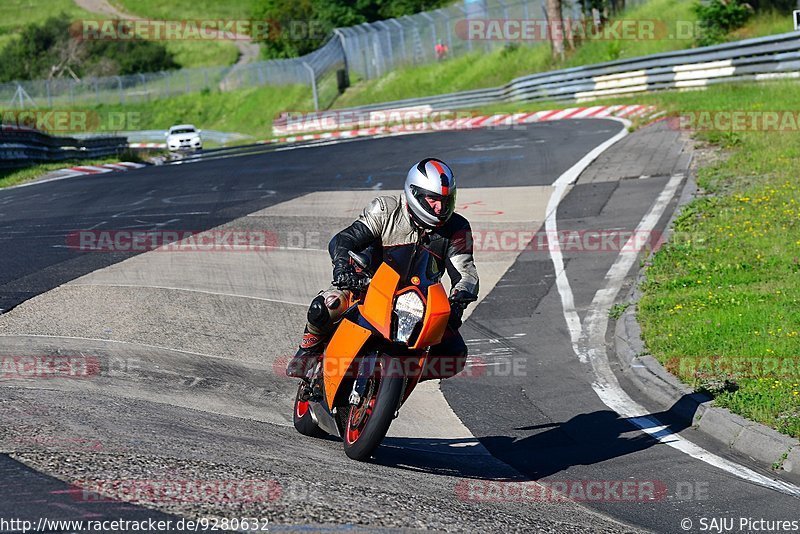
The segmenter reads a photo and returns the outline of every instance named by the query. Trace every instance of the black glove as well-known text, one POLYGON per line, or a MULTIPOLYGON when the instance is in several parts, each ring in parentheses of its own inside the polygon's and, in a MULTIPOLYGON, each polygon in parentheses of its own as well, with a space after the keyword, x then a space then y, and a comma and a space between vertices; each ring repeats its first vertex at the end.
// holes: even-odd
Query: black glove
POLYGON ((448 324, 454 329, 458 329, 462 324, 463 313, 468 304, 477 300, 477 296, 463 290, 459 290, 453 294, 449 298, 451 310, 448 324))
POLYGON ((333 277, 333 285, 341 289, 357 289, 360 281, 353 265, 348 261, 341 261, 334 264, 333 277))

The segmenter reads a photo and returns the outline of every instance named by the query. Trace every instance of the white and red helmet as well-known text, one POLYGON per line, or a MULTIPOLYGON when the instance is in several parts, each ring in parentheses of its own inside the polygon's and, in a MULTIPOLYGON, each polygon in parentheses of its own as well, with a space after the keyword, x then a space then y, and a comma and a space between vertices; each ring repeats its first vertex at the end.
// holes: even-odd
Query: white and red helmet
POLYGON ((404 188, 408 209, 413 221, 421 227, 429 229, 443 226, 455 211, 456 193, 456 184, 453 173, 449 166, 439 159, 427 158, 414 165, 408 172, 404 188), (432 206, 433 201, 441 201, 441 207, 438 213, 432 206))

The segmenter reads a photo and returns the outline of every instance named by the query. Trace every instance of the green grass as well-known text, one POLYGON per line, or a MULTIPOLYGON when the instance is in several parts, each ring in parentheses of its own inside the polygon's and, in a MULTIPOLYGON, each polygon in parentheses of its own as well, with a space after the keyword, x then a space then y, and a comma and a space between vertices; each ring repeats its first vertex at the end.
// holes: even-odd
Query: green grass
POLYGON ((54 163, 45 163, 19 169, 9 170, 0 170, 0 188, 4 188, 35 180, 39 178, 48 172, 79 165, 96 165, 106 163, 112 163, 120 161, 141 162, 140 158, 134 152, 127 152, 117 157, 110 157, 86 160, 70 160, 54 163))
POLYGON ((77 7, 73 0, 3 0, 0 4, 0 35, 6 36, 14 34, 27 24, 32 23, 40 23, 52 16, 62 13, 76 19, 85 17, 90 18, 92 14, 77 7))
MULTIPOLYGON (((191 2, 165 2, 161 0, 110 0, 113 5, 124 12, 151 19, 184 20, 250 20, 253 0, 195 0, 191 2)), ((228 65, 235 63, 238 57, 238 51, 234 43, 223 41, 201 41, 166 41, 167 48, 175 55, 177 62, 186 67, 194 67, 228 65)))
POLYGON ((219 41, 164 41, 165 46, 174 55, 176 62, 185 68, 225 66, 234 64, 240 55, 235 45, 229 42, 219 41))
MULTIPOLYGON (((697 388, 715 394, 716 404, 800 438, 800 283, 800 155, 800 131, 777 131, 702 132, 697 137, 725 149, 728 157, 700 170, 697 182, 708 195, 689 203, 675 223, 675 230, 688 237, 667 245, 652 258, 638 311, 647 349, 683 380, 697 388), (763 366, 777 364, 784 370, 775 374, 763 366)), ((800 94, 795 83, 783 82, 754 85, 722 85, 706 91, 652 95, 636 99, 676 111, 791 111, 800 110, 800 94)))
MULTIPOLYGON (((545 43, 531 46, 507 47, 487 53, 480 51, 441 62, 417 67, 408 67, 394 71, 383 77, 356 84, 337 100, 336 107, 347 107, 479 88, 494 87, 506 83, 519 76, 561 68, 639 56, 653 53, 690 48, 693 42, 683 39, 648 39, 615 41, 596 39, 586 41, 574 51, 569 51, 564 62, 555 62, 551 57, 549 45, 545 43)), ((691 10, 692 0, 652 0, 645 4, 625 12, 619 18, 631 20, 664 20, 664 14, 668 12, 670 20, 695 21, 696 17, 691 10)), ((675 23, 667 21, 666 27, 672 27, 675 23)))
POLYGON ((313 109, 311 89, 303 86, 289 86, 285 87, 265 87, 245 89, 223 93, 217 92, 194 93, 168 99, 136 104, 118 105, 103 105, 92 108, 104 116, 109 112, 120 112, 133 113, 138 122, 135 129, 165 129, 174 124, 181 123, 192 123, 203 129, 211 129, 248 134, 260 138, 270 136, 273 117, 285 110, 301 110, 313 109))
POLYGON ((759 37, 794 31, 792 17, 787 14, 771 11, 769 12, 759 13, 752 18, 745 27, 735 31, 729 35, 730 40, 735 40, 759 37))
POLYGON ((166 2, 162 0, 109 0, 114 6, 123 11, 154 19, 176 19, 180 20, 191 19, 250 19, 254 0, 194 0, 190 2, 166 2))
MULTIPOLYGON (((549 45, 513 46, 495 50, 489 53, 479 51, 438 63, 401 68, 377 79, 356 83, 336 101, 335 107, 339 108, 481 88, 496 87, 524 75, 552 70, 691 48, 695 41, 682 37, 678 24, 692 26, 697 19, 691 8, 695 0, 653 0, 629 10, 618 17, 623 20, 660 21, 664 24, 657 26, 654 39, 627 39, 614 41, 602 39, 586 40, 574 50, 568 50, 564 62, 551 59, 549 45)), ((730 35, 731 40, 763 36, 792 31, 791 17, 780 13, 768 12, 756 15, 744 27, 730 35)))
MULTIPOLYGON (((79 9, 73 0, 3 0, 0 4, 0 48, 6 45, 19 31, 25 25, 31 23, 40 23, 52 16, 63 13, 73 20, 87 19, 92 20, 108 18, 107 16, 79 9)), ((163 43, 174 56, 177 62, 184 67, 197 67, 227 65, 235 63, 238 57, 238 51, 235 45, 230 42, 216 41, 164 41, 163 43)), ((214 8, 205 17, 198 15, 194 18, 209 18, 212 14, 230 12, 236 2, 207 2, 192 2, 193 13, 205 4, 213 4, 214 8)), ((171 6, 173 11, 172 18, 185 19, 192 18, 182 13, 186 6, 167 3, 163 6, 171 6)), ((142 2, 130 2, 132 8, 127 12, 142 15, 136 8, 142 2)))

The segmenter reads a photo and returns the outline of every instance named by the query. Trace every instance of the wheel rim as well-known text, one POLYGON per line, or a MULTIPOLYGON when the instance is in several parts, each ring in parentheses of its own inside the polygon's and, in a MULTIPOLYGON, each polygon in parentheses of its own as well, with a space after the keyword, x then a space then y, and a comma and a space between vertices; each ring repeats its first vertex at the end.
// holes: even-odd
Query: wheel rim
POLYGON ((298 418, 302 418, 308 413, 309 409, 309 401, 304 401, 296 400, 296 414, 298 418))
POLYGON ((346 433, 346 439, 349 444, 353 444, 358 440, 361 435, 373 412, 376 401, 377 393, 377 389, 376 379, 372 378, 368 384, 367 393, 358 406, 351 407, 347 422, 346 433))

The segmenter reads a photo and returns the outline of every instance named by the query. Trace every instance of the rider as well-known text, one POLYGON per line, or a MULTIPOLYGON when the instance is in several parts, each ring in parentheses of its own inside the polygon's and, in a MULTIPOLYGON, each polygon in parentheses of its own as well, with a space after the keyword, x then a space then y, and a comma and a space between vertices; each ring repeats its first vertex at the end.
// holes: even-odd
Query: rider
POLYGON ((471 228, 466 218, 455 213, 456 185, 452 170, 441 160, 430 158, 418 162, 408 171, 403 194, 396 196, 380 196, 371 202, 356 221, 333 237, 329 245, 329 250, 333 263, 333 286, 313 299, 307 314, 308 321, 299 350, 287 366, 287 376, 304 378, 316 363, 325 343, 333 331, 335 323, 347 308, 351 288, 357 287, 359 278, 348 252, 361 252, 374 245, 385 247, 411 243, 427 248, 437 260, 439 272, 445 268, 453 286, 449 298, 451 306, 450 322, 440 343, 431 348, 428 367, 422 379, 445 378, 455 375, 463 369, 467 355, 467 347, 458 331, 466 304, 477 300, 479 280, 473 257, 471 228))

